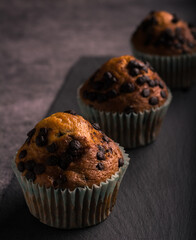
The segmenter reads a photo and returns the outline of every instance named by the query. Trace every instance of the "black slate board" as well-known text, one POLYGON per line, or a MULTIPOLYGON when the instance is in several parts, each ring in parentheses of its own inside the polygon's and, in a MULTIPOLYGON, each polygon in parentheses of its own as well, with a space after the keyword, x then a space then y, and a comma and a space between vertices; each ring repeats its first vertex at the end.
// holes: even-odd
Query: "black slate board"
MULTIPOLYGON (((173 100, 162 127, 159 137, 156 142, 145 147, 129 151, 131 158, 130 165, 126 173, 121 185, 117 201, 112 213, 103 223, 89 228, 65 231, 52 228, 44 225, 37 220, 30 214, 26 205, 20 187, 14 175, 11 182, 4 194, 0 208, 0 239, 7 239, 86 239, 137 239, 182 240, 196 239, 195 230, 195 214, 196 210, 195 181, 195 164, 196 116, 195 105, 196 87, 186 92, 179 91, 173 93, 173 100)), ((104 62, 110 57, 83 57, 75 64, 69 72, 62 87, 47 114, 68 109, 74 109, 79 112, 76 99, 76 90, 79 85, 104 62)))

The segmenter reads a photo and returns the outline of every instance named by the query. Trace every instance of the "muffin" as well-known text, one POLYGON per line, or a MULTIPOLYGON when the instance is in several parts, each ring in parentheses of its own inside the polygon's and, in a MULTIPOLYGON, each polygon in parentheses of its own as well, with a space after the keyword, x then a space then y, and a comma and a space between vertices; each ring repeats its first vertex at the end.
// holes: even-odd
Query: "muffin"
POLYGON ((150 65, 149 63, 144 63, 132 56, 122 56, 111 59, 100 67, 78 90, 78 102, 82 112, 89 120, 98 122, 103 130, 113 139, 125 147, 132 148, 145 145, 153 141, 157 136, 163 119, 171 100, 171 94, 163 80, 159 76, 150 65))
POLYGON ((148 15, 142 22, 138 27, 131 38, 131 44, 133 52, 136 57, 150 62, 160 75, 166 82, 170 87, 175 88, 186 88, 190 87, 196 75, 195 66, 196 68, 196 27, 178 18, 176 14, 172 14, 164 11, 151 11, 148 15))
POLYGON ((42 222, 53 227, 68 229, 75 228, 79 228, 96 224, 104 220, 110 213, 114 205, 121 180, 128 165, 129 160, 123 149, 121 148, 101 131, 98 124, 91 124, 73 111, 62 112, 56 113, 40 121, 31 131, 27 133, 27 139, 17 153, 13 166, 14 171, 21 185, 25 198, 27 204, 31 213, 42 222))

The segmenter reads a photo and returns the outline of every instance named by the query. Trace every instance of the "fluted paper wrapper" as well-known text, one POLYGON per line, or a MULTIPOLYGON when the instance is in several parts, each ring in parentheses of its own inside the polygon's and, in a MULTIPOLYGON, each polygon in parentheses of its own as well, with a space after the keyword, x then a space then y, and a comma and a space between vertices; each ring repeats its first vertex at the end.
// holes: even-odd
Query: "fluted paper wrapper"
POLYGON ((81 111, 85 118, 92 122, 97 122, 100 126, 103 131, 111 138, 122 146, 126 148, 135 148, 140 146, 144 146, 154 141, 158 135, 162 122, 170 104, 172 97, 170 90, 168 89, 169 94, 168 98, 164 104, 160 107, 151 110, 147 110, 143 112, 126 114, 126 113, 116 113, 100 111, 92 107, 87 105, 81 100, 79 95, 79 91, 81 87, 78 87, 78 103, 80 107, 81 111))
POLYGON ((99 186, 94 184, 92 188, 87 187, 83 188, 79 187, 72 191, 67 189, 63 190, 59 189, 54 189, 53 187, 47 188, 34 183, 27 180, 18 170, 14 161, 12 164, 12 167, 17 178, 21 186, 28 207, 32 215, 39 219, 43 223, 53 227, 65 229, 81 228, 97 224, 101 222, 107 218, 111 212, 116 200, 117 195, 120 184, 126 170, 129 164, 129 158, 122 147, 120 147, 122 153, 124 158, 124 165, 109 179, 105 182, 101 182, 99 186))
POLYGON ((170 88, 175 89, 175 88, 180 89, 186 89, 190 87, 196 80, 196 54, 186 54, 178 56, 163 56, 153 55, 142 53, 138 51, 132 47, 133 55, 137 58, 143 61, 148 61, 155 69, 161 77, 167 84, 170 88))

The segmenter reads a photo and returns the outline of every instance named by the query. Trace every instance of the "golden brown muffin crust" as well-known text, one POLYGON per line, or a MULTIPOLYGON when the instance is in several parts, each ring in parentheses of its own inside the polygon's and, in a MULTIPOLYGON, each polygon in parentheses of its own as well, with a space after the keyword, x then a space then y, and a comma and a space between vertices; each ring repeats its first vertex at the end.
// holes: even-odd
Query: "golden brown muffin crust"
POLYGON ((68 113, 59 112, 48 117, 39 122, 28 134, 28 138, 24 144, 19 150, 15 160, 19 171, 28 179, 42 186, 60 188, 73 190, 77 187, 83 187, 87 186, 92 187, 93 183, 98 185, 102 182, 104 182, 117 172, 123 164, 123 159, 122 154, 118 146, 100 130, 97 124, 91 124, 80 116, 72 112, 68 113))
POLYGON ((140 112, 161 106, 166 100, 168 96, 168 93, 166 85, 161 79, 157 73, 153 69, 149 64, 150 63, 145 64, 132 56, 127 55, 110 59, 109 61, 102 65, 100 69, 94 73, 92 77, 87 80, 83 85, 80 90, 80 97, 84 103, 93 107, 101 111, 112 112, 123 112, 128 113, 133 112, 137 113, 140 112))
POLYGON ((152 11, 142 22, 136 30, 132 37, 131 41, 135 49, 141 52, 158 55, 166 55, 168 56, 173 55, 188 54, 196 52, 196 29, 193 25, 181 20, 174 14, 169 13, 164 11, 152 11))

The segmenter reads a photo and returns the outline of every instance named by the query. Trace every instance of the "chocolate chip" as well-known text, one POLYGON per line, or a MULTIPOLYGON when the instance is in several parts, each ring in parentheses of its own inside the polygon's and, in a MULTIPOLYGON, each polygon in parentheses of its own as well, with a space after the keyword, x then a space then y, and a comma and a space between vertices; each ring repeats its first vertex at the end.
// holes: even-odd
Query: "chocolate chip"
POLYGON ((149 100, 149 104, 154 105, 158 104, 159 100, 157 97, 151 97, 149 100))
POLYGON ((196 30, 192 30, 191 32, 195 40, 196 40, 196 30))
POLYGON ((32 138, 36 131, 36 129, 34 128, 28 132, 27 135, 29 138, 32 138))
POLYGON ((100 81, 95 81, 97 82, 92 82, 91 84, 93 88, 93 89, 98 90, 102 90, 104 87, 104 82, 100 81))
POLYGON ((36 177, 35 173, 31 172, 32 171, 27 171, 27 174, 26 172, 25 176, 28 181, 33 181, 37 178, 36 177))
POLYGON ((127 93, 132 93, 135 89, 135 87, 133 83, 127 82, 128 83, 123 83, 120 88, 120 92, 127 93))
POLYGON ((189 22, 188 25, 189 28, 194 28, 196 26, 194 24, 189 22))
POLYGON ((124 164, 124 159, 123 158, 119 158, 118 161, 118 166, 119 168, 123 166, 124 164))
POLYGON ((97 94, 95 92, 91 92, 85 91, 84 90, 83 97, 90 100, 91 101, 95 101, 97 97, 97 94))
POLYGON ((175 15, 177 14, 173 14, 173 18, 172 21, 171 19, 172 23, 177 23, 179 20, 177 16, 175 15))
POLYGON ((60 175, 60 176, 56 181, 59 186, 60 186, 66 182, 67 180, 66 176, 64 175, 60 175))
MULTIPOLYGON (((137 69, 142 70, 146 72, 148 71, 148 70, 144 63, 141 63, 137 61, 133 60, 132 60, 128 63, 127 67, 130 72, 132 69, 137 69)), ((138 72, 137 76, 139 74, 138 72)))
POLYGON ((154 80, 150 80, 146 83, 148 83, 149 87, 155 87, 155 83, 154 80))
POLYGON ((98 151, 96 156, 98 160, 105 160, 105 156, 103 151, 99 151, 99 153, 98 151))
POLYGON ((154 79, 155 86, 158 86, 159 84, 159 80, 158 79, 154 79))
POLYGON ((145 61, 145 63, 146 67, 150 69, 150 70, 154 72, 155 70, 154 69, 148 61, 145 61))
POLYGON ((99 124, 97 123, 93 123, 90 125, 92 125, 94 129, 99 130, 101 129, 99 124))
POLYGON ((166 98, 166 92, 162 90, 160 93, 160 94, 162 98, 166 98))
POLYGON ((131 106, 127 106, 124 110, 125 113, 127 114, 135 112, 135 109, 131 106))
POLYGON ((113 98, 117 96, 118 94, 116 90, 114 89, 113 89, 108 92, 107 93, 107 98, 113 98))
POLYGON ((103 141, 104 141, 108 143, 110 141, 109 138, 105 135, 102 137, 103 141))
POLYGON ((39 135, 41 135, 46 136, 48 133, 48 129, 46 128, 40 128, 39 135))
POLYGON ((102 163, 98 163, 96 166, 97 169, 98 167, 98 170, 103 170, 104 169, 104 165, 102 163))
POLYGON ((18 170, 21 172, 22 172, 26 169, 25 168, 24 162, 19 162, 17 166, 18 170))
POLYGON ((139 77, 136 79, 136 83, 141 86, 142 85, 151 79, 149 77, 144 75, 144 76, 139 77))
POLYGON ((26 150, 22 150, 19 155, 19 159, 21 159, 25 157, 26 157, 27 153, 27 151, 26 150))
POLYGON ((191 42, 190 43, 188 40, 187 45, 189 48, 194 48, 195 46, 195 44, 191 42))
POLYGON ((182 44, 180 43, 175 43, 174 46, 176 49, 181 49, 182 48, 182 44))
POLYGON ((29 160, 24 163, 25 165, 25 169, 28 169, 26 170, 32 171, 34 169, 35 165, 35 161, 33 160, 29 160))
POLYGON ((99 145, 97 145, 98 149, 101 151, 105 152, 105 150, 103 146, 99 145))
POLYGON ((64 111, 64 113, 68 113, 73 115, 77 115, 75 111, 73 110, 66 110, 68 111, 64 111))
POLYGON ((162 90, 164 88, 164 84, 161 82, 159 82, 159 86, 162 90))
POLYGON ((106 74, 105 72, 103 76, 104 82, 104 88, 106 89, 110 87, 115 83, 117 82, 117 79, 113 76, 111 72, 106 72, 106 74))
POLYGON ((107 100, 107 95, 106 94, 98 93, 97 96, 97 101, 99 102, 103 102, 107 100))
POLYGON ((140 70, 137 68, 133 68, 129 70, 129 74, 134 77, 140 74, 140 70))
POLYGON ((81 147, 82 149, 82 147, 81 143, 77 140, 73 140, 69 143, 69 147, 70 149, 79 150, 81 147))
POLYGON ((58 165, 59 161, 59 158, 57 156, 53 155, 52 155, 48 157, 47 162, 46 160, 47 165, 52 166, 58 165))
POLYGON ((150 94, 150 90, 148 88, 144 88, 141 93, 142 96, 144 97, 148 97, 150 94))
POLYGON ((53 142, 53 143, 47 146, 47 148, 48 152, 53 153, 56 151, 57 151, 58 147, 57 147, 56 143, 53 142))
POLYGON ((64 170, 68 168, 70 164, 74 159, 72 155, 70 153, 64 152, 61 156, 59 163, 59 166, 64 170))
POLYGON ((47 143, 47 137, 43 135, 38 135, 36 138, 36 145, 39 147, 45 146, 47 143))
POLYGON ((45 168, 46 169, 44 165, 40 163, 39 163, 35 165, 34 169, 34 173, 37 175, 39 175, 45 172, 45 168))
POLYGON ((64 135, 64 133, 60 132, 57 134, 57 137, 60 137, 64 135))

